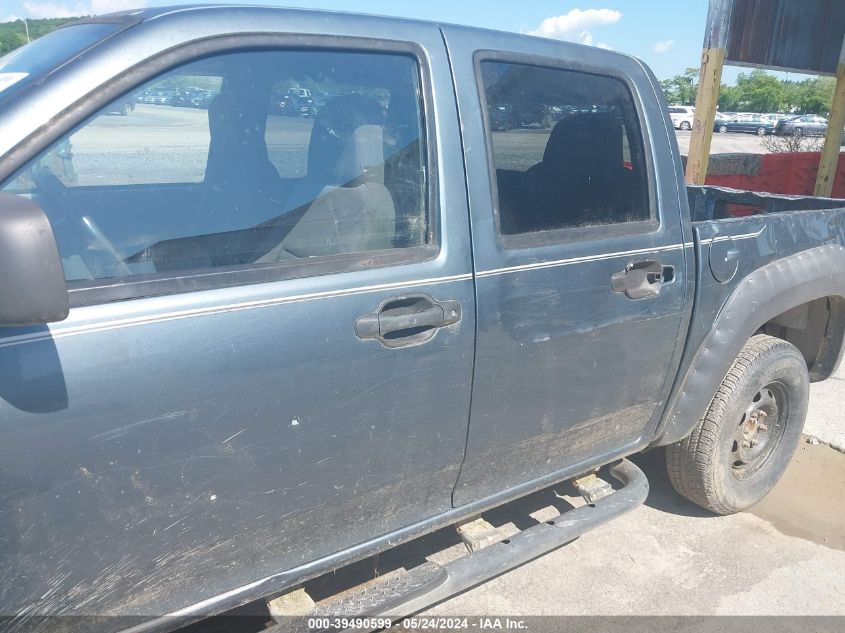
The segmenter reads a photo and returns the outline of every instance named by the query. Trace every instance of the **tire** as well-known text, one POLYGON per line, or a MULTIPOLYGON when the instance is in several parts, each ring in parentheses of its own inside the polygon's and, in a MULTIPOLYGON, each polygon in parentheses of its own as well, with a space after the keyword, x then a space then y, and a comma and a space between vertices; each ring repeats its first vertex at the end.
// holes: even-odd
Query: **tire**
POLYGON ((794 129, 793 134, 795 136, 799 136, 799 137, 804 135, 804 130, 801 128, 799 127, 794 129))
POLYGON ((728 127, 725 125, 720 125, 718 128, 718 132, 721 133, 727 133, 728 131, 728 127))
POLYGON ((767 131, 765 127, 760 127, 756 130, 756 134, 759 136, 765 136, 767 133, 767 131))
POLYGON ((682 121, 678 127, 682 130, 687 131, 691 130, 691 124, 687 121, 682 121))
POLYGON ((676 491, 694 503, 717 514, 725 515, 745 510, 760 501, 774 486, 783 474, 800 440, 809 398, 809 376, 805 361, 798 349, 789 342, 766 335, 755 335, 745 344, 717 391, 705 415, 687 438, 666 447, 666 460, 669 477, 676 491))
POLYGON ((124 103, 121 109, 121 113, 123 116, 127 116, 130 114, 131 108, 130 104, 126 103, 124 103))

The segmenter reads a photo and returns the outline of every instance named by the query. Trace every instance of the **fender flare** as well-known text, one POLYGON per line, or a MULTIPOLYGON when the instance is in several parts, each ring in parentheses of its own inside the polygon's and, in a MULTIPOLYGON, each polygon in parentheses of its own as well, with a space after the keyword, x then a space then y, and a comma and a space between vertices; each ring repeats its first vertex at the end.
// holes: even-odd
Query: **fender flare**
MULTIPOLYGON (((710 332, 698 348, 680 378, 675 382, 652 445, 665 445, 681 440, 689 434, 704 414, 718 387, 745 343, 767 322, 791 309, 813 300, 833 296, 845 298, 845 247, 837 244, 816 247, 776 260, 757 269, 740 281, 721 309, 710 332)), ((814 368, 814 378, 822 380, 834 372, 842 357, 844 327, 831 328, 828 323, 820 366, 814 368)))

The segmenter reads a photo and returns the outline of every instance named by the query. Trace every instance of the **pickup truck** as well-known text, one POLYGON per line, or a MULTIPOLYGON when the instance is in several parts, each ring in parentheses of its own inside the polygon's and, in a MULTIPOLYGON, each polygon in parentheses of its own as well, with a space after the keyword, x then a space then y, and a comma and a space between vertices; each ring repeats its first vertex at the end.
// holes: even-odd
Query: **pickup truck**
POLYGON ((0 60, 0 270, 0 608, 7 630, 160 631, 268 598, 282 614, 291 602, 310 605, 301 613, 395 617, 415 611, 575 539, 644 502, 649 487, 643 472, 625 457, 651 448, 665 451, 669 477, 680 495, 716 514, 740 512, 760 500, 780 477, 800 439, 811 383, 829 378, 841 359, 845 326, 845 202, 685 186, 675 134, 658 82, 643 62, 615 52, 527 36, 415 21, 273 8, 203 6, 123 12, 67 25, 0 60), (452 561, 424 562, 338 598, 307 594, 310 580, 453 525, 472 551, 452 561), (502 539, 489 511, 553 485, 574 491, 572 507, 556 517, 521 522, 519 533, 502 539), (105 116, 127 95, 164 85, 220 86, 207 110, 141 107, 129 118, 105 116), (314 117, 282 117, 269 106, 270 95, 297 84, 332 96, 314 117), (491 104, 558 107, 562 114, 551 127, 490 126, 491 104))

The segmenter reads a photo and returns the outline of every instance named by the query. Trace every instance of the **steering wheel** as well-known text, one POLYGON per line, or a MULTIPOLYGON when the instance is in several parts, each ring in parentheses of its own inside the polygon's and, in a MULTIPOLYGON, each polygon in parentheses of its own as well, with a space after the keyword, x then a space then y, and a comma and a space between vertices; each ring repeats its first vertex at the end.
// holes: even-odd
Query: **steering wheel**
POLYGON ((66 204, 67 188, 49 168, 39 166, 32 169, 32 178, 36 185, 42 208, 48 217, 54 229, 65 228, 69 229, 69 233, 65 230, 56 231, 55 236, 61 253, 78 253, 90 270, 102 266, 94 262, 86 261, 92 240, 96 244, 98 250, 108 253, 115 276, 128 276, 132 273, 117 249, 89 216, 77 217, 70 213, 66 204))

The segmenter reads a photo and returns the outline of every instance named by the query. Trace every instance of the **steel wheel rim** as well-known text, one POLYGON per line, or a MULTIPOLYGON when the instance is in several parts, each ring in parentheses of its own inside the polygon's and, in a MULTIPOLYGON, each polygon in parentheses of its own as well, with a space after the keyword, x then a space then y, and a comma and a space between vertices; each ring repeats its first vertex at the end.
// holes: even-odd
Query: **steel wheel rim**
POLYGON ((738 479, 745 479, 753 475, 766 465, 776 451, 783 437, 789 418, 790 399, 786 386, 778 381, 774 381, 757 390, 740 418, 732 439, 730 455, 732 475, 738 479))

